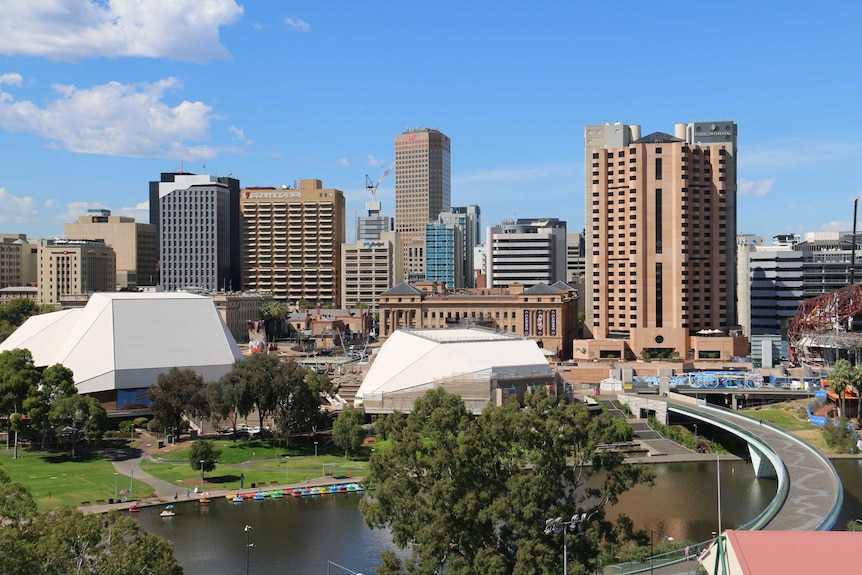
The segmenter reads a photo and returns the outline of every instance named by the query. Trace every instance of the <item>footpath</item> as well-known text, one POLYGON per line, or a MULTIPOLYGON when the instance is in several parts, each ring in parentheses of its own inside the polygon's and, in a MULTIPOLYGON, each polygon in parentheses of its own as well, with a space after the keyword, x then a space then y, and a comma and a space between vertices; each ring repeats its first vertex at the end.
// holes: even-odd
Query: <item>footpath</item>
MULTIPOLYGON (((142 468, 142 464, 149 455, 145 449, 128 449, 117 451, 110 456, 115 472, 122 476, 146 483, 153 489, 146 497, 135 497, 134 493, 126 496, 126 500, 113 503, 100 503, 92 505, 83 505, 78 508, 82 513, 106 513, 113 510, 128 510, 135 501, 139 507, 155 506, 199 501, 204 491, 197 493, 190 492, 186 486, 178 486, 149 474, 142 468)), ((222 498, 239 492, 243 493, 257 490, 268 491, 343 484, 347 481, 342 477, 318 477, 298 482, 263 485, 253 488, 221 490, 204 489, 211 499, 222 498)), ((144 433, 141 438, 141 445, 154 445, 158 442, 144 433)), ((361 482, 364 477, 350 477, 349 482, 361 482)))

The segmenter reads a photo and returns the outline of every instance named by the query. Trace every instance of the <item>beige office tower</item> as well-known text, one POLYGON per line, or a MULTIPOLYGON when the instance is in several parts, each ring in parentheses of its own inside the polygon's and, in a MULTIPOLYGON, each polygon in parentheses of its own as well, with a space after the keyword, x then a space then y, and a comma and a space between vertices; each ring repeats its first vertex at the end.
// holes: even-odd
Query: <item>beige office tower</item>
POLYGON ((395 229, 400 234, 404 252, 403 259, 405 278, 410 281, 424 279, 424 253, 426 224, 436 219, 439 213, 450 210, 451 197, 450 139, 437 129, 413 128, 395 137, 395 229))
POLYGON ((685 358, 689 336, 705 329, 726 331, 735 326, 736 252, 736 161, 737 127, 731 120, 677 124, 673 135, 659 132, 641 136, 641 126, 616 123, 585 127, 586 263, 586 329, 596 339, 609 338, 626 339, 635 355, 648 349, 677 351, 685 358))
POLYGON ((365 303, 373 315, 378 312, 379 295, 403 281, 404 274, 402 265, 403 249, 397 232, 382 232, 377 240, 361 240, 351 244, 342 244, 342 268, 343 272, 341 308, 353 308, 365 303))
POLYGON ((0 234, 0 289, 12 287, 31 286, 37 283, 36 271, 36 258, 37 246, 33 243, 28 243, 26 234, 0 234))
POLYGON ((271 292, 274 299, 294 304, 301 300, 317 304, 339 304, 341 281, 341 246, 346 237, 345 200, 342 190, 324 189, 320 179, 300 180, 299 189, 281 188, 246 188, 241 191, 243 285, 245 290, 271 292))
POLYGON ((159 283, 157 264, 157 230, 154 224, 136 222, 134 218, 123 216, 112 216, 110 210, 89 210, 87 215, 79 217, 76 222, 64 224, 65 238, 70 239, 102 240, 116 252, 117 282, 120 288, 135 288, 139 286, 153 286, 159 283))
POLYGON ((50 239, 40 241, 38 245, 38 289, 37 304, 57 304, 62 296, 79 295, 90 295, 96 292, 109 292, 116 291, 116 258, 114 250, 101 241, 50 239))

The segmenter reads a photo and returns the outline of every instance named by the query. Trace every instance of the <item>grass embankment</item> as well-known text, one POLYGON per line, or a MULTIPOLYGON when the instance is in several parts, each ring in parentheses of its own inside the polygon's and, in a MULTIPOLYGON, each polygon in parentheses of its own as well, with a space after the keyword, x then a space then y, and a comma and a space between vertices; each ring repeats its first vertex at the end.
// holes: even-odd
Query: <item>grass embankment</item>
POLYGON ((19 459, 13 459, 10 453, 0 455, 3 471, 14 481, 27 485, 40 509, 68 506, 78 506, 87 501, 93 503, 115 497, 115 484, 118 496, 120 491, 131 487, 133 494, 144 496, 152 493, 152 487, 136 479, 130 486, 130 478, 120 475, 115 478, 114 469, 110 461, 99 456, 84 454, 72 459, 68 454, 25 451, 19 451, 19 459))
POLYGON ((761 420, 789 432, 812 445, 826 454, 835 454, 833 450, 826 445, 821 428, 810 423, 805 408, 808 399, 800 399, 767 406, 743 409, 739 413, 755 420, 761 420))
MULTIPOLYGON (((20 450, 18 459, 13 459, 11 453, 0 454, 0 468, 14 481, 28 485, 40 509, 80 506, 84 502, 96 503, 123 496, 122 490, 131 490, 134 497, 144 498, 153 494, 152 487, 138 478, 132 482, 130 477, 115 474, 113 466, 107 455, 111 452, 109 447, 97 453, 81 452, 74 458, 65 453, 30 451, 20 450)), ((218 439, 215 446, 222 451, 219 463, 214 471, 205 474, 203 488, 215 490, 239 490, 243 473, 245 489, 249 489, 251 484, 294 483, 322 476, 325 472, 329 475, 363 475, 368 468, 367 459, 373 449, 386 450, 386 442, 366 446, 356 459, 326 454, 315 457, 313 449, 287 448, 266 442, 223 441, 218 439), (285 475, 289 464, 289 478, 285 475)), ((177 492, 201 486, 199 469, 193 469, 189 462, 190 441, 152 453, 154 459, 145 458, 141 465, 144 472, 177 485, 177 492)))
POLYGON ((182 445, 163 455, 156 455, 161 460, 143 464, 144 469, 158 478, 176 484, 181 490, 197 486, 207 489, 231 490, 240 489, 241 482, 247 490, 252 485, 269 485, 275 482, 279 484, 301 482, 325 475, 345 476, 362 475, 368 470, 367 460, 372 448, 381 449, 380 444, 365 447, 357 459, 349 459, 342 456, 323 454, 316 456, 305 449, 286 447, 259 441, 230 441, 218 440, 213 443, 221 452, 219 463, 214 471, 204 474, 204 485, 200 481, 200 471, 191 467, 189 460, 190 444, 182 445))

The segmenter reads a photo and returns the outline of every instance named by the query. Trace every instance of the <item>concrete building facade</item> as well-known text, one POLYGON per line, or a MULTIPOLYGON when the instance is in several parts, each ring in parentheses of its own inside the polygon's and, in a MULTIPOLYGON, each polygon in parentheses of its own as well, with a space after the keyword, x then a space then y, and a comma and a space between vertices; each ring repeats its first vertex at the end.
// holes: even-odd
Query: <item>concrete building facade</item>
POLYGON ((162 182, 151 182, 151 222, 158 227, 161 272, 160 287, 166 291, 195 288, 210 292, 220 290, 227 291, 240 290, 242 286, 240 270, 240 245, 239 180, 229 177, 187 174, 162 174, 162 182), (157 206, 157 221, 153 221, 153 201, 157 206))
POLYGON ((448 211, 451 205, 451 167, 450 163, 451 145, 450 139, 439 130, 426 128, 412 128, 395 137, 395 226, 403 241, 405 273, 410 277, 424 277, 425 226, 443 211, 448 211))
POLYGON ((299 189, 279 188, 248 188, 242 191, 241 198, 243 253, 243 282, 247 290, 271 292, 275 299, 292 303, 302 300, 319 304, 338 304, 341 300, 341 246, 346 240, 345 200, 343 192, 336 189, 324 189, 321 181, 316 179, 300 180, 299 189))
POLYGON ((341 307, 346 308, 366 304, 373 313, 377 313, 379 296, 399 282, 403 276, 403 251, 399 235, 394 232, 383 232, 377 240, 365 240, 342 245, 341 253, 342 285, 341 290, 342 298, 341 307))
POLYGON ((27 286, 36 284, 36 255, 38 248, 36 244, 29 243, 25 234, 0 234, 0 288, 27 286))
POLYGON ((39 241, 37 254, 38 264, 38 290, 37 303, 53 305, 58 304, 62 296, 77 294, 91 294, 97 292, 116 292, 116 256, 114 250, 102 241, 47 239, 39 241))
POLYGON ((731 121, 677 123, 673 135, 657 132, 641 137, 641 126, 616 123, 585 126, 586 198, 586 329, 594 338, 623 340, 633 353, 676 353, 685 358, 691 351, 689 335, 708 329, 726 332, 736 327, 736 262, 737 126, 731 121))
POLYGON ((117 280, 119 289, 158 285, 156 225, 136 222, 134 218, 123 216, 112 216, 110 210, 88 210, 88 215, 80 216, 76 222, 66 223, 64 227, 65 238, 78 239, 101 240, 114 249, 117 259, 117 280))
POLYGON ((555 218, 531 219, 505 220, 501 225, 488 228, 486 235, 486 263, 485 286, 493 288, 509 286, 518 283, 529 287, 541 283, 550 284, 565 280, 567 252, 566 243, 566 222, 555 218))
POLYGON ((229 330, 237 343, 247 343, 249 339, 249 322, 256 322, 261 320, 261 307, 266 304, 272 302, 273 298, 271 294, 259 292, 221 292, 209 294, 222 320, 229 330))

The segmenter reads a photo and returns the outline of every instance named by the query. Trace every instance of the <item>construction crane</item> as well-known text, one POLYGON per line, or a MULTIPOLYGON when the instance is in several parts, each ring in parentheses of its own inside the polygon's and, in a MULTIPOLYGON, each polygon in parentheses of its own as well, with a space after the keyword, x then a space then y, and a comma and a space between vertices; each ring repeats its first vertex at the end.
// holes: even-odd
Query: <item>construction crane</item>
POLYGON ((393 162, 384 172, 374 184, 371 184, 371 181, 368 175, 366 173, 366 189, 371 192, 372 196, 372 201, 376 201, 376 191, 379 186, 391 172, 395 166, 395 162, 393 162))

